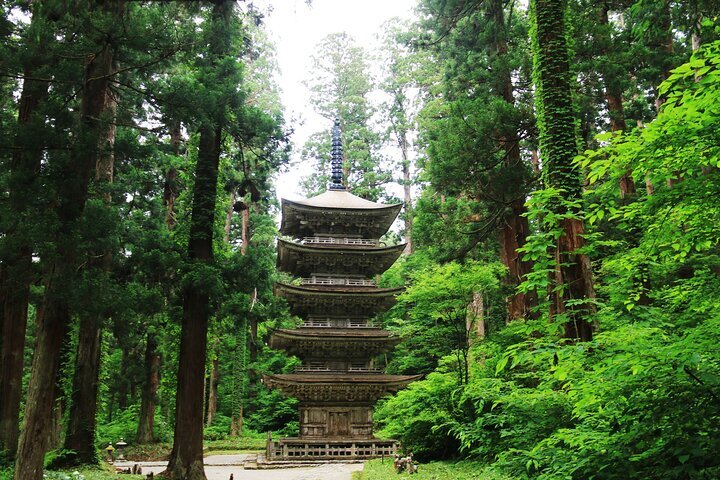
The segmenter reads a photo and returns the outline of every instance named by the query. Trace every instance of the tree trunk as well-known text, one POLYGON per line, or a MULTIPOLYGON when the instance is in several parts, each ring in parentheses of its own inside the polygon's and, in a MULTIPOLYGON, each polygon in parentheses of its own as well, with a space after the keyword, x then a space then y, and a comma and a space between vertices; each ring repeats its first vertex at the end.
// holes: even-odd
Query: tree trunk
MULTIPOLYGON (((525 245, 529 230, 528 220, 524 215, 526 211, 522 160, 520 154, 519 135, 516 129, 513 133, 499 133, 500 145, 505 151, 505 168, 514 173, 516 191, 511 192, 513 199, 510 208, 505 205, 501 206, 508 212, 503 216, 500 232, 500 256, 509 273, 505 278, 505 283, 511 286, 515 292, 508 297, 507 301, 509 321, 531 316, 532 309, 537 305, 537 295, 517 292, 517 286, 523 281, 523 277, 532 270, 532 262, 524 261, 517 250, 525 245)), ((508 56, 508 47, 507 40, 503 32, 507 32, 504 17, 504 2, 500 0, 492 0, 489 6, 489 12, 495 25, 496 35, 494 35, 495 47, 498 57, 502 58, 508 56)), ((499 96, 512 107, 515 103, 511 73, 507 67, 498 71, 499 85, 499 96)))
POLYGON ((243 408, 241 405, 236 415, 231 418, 231 428, 230 437, 237 437, 242 435, 243 423, 243 408))
MULTIPOLYGON (((527 218, 523 215, 526 211, 524 200, 516 200, 512 206, 513 214, 505 216, 503 225, 500 231, 500 259, 509 271, 504 281, 515 289, 523 281, 525 276, 532 271, 533 263, 522 259, 522 255, 518 253, 518 249, 525 245, 529 232, 529 226, 527 218)), ((533 310, 537 305, 537 294, 533 292, 524 293, 516 291, 507 298, 508 322, 524 318, 531 318, 534 314, 533 310)))
POLYGON ((246 255, 249 247, 250 236, 249 225, 250 209, 247 205, 246 208, 242 210, 241 217, 241 255, 246 255))
POLYGON ((233 385, 231 401, 231 436, 235 437, 242 434, 242 429, 244 410, 244 405, 247 395, 246 389, 247 363, 248 340, 247 321, 242 321, 236 334, 236 348, 234 353, 232 374, 233 385))
POLYGON ((156 402, 156 398, 160 382, 160 362, 161 358, 157 350, 158 344, 154 334, 148 333, 147 338, 145 356, 144 360, 145 366, 145 382, 143 386, 141 405, 138 427, 136 435, 136 442, 139 444, 146 444, 155 442, 154 431, 154 418, 156 402))
MULTIPOLYGON (((169 230, 173 230, 177 223, 175 208, 175 202, 179 193, 178 190, 178 173, 175 167, 171 167, 167 170, 164 186, 163 199, 165 207, 166 219, 166 225, 169 230)), ((177 156, 180 155, 181 139, 181 123, 175 119, 169 123, 169 131, 173 153, 177 156)))
MULTIPOLYGON (((607 71, 602 73, 605 89, 605 93, 610 119, 611 132, 621 131, 625 132, 627 128, 625 114, 622 99, 622 88, 613 72, 607 71)), ((606 2, 602 2, 599 7, 598 16, 600 27, 600 39, 601 53, 607 58, 610 54, 610 43, 612 42, 611 27, 608 16, 609 6, 606 2)), ((620 197, 624 199, 636 194, 636 187, 632 176, 632 172, 625 172, 619 180, 620 197)))
POLYGON ((404 214, 405 236, 406 246, 403 253, 409 254, 413 253, 414 249, 412 240, 413 222, 412 186, 411 167, 411 163, 409 157, 409 142, 407 138, 407 132, 403 130, 400 134, 400 140, 399 142, 401 151, 402 159, 404 206, 405 211, 404 214))
MULTIPOLYGON (((203 464, 203 419, 204 377, 207 346, 207 336, 210 307, 209 293, 202 290, 202 285, 186 286, 183 292, 183 311, 176 404, 176 417, 174 442, 167 469, 163 474, 171 478, 187 480, 206 479, 203 464)), ((213 260, 213 240, 218 170, 224 112, 216 111, 211 114, 215 121, 201 125, 188 247, 188 257, 196 264, 211 264, 213 260)), ((215 30, 210 47, 211 53, 217 59, 227 54, 228 43, 222 34, 229 24, 234 2, 219 0, 214 4, 211 28, 215 30)))
MULTIPOLYGON (((665 60, 664 64, 661 69, 660 76, 655 83, 656 87, 670 76, 671 71, 674 66, 668 59, 674 52, 674 43, 670 0, 662 0, 662 8, 660 16, 657 20, 658 31, 662 36, 658 38, 661 48, 661 50, 654 53, 665 60)), ((659 112, 666 99, 662 96, 656 93, 656 111, 659 112)))
MULTIPOLYGON (((23 228, 23 223, 31 206, 31 198, 40 168, 43 149, 36 136, 27 134, 35 124, 42 124, 44 119, 37 111, 48 93, 48 82, 31 79, 42 58, 36 51, 31 57, 31 63, 25 66, 23 88, 18 106, 18 124, 19 130, 10 164, 9 195, 8 201, 14 220, 8 227, 3 240, 7 247, 3 249, 11 253, 0 262, 0 336, 2 340, 0 348, 0 451, 6 451, 9 458, 14 458, 17 449, 19 436, 19 414, 22 386, 23 362, 30 287, 33 276, 31 242, 23 228)), ((39 36, 29 35, 29 42, 38 39, 29 47, 39 50, 52 33, 45 25, 39 36)), ((37 13, 33 13, 30 30, 34 30, 38 21, 37 13)))
MULTIPOLYGON (((236 191, 234 187, 230 192, 230 196, 229 205, 226 211, 226 215, 224 227, 224 241, 226 244, 230 244, 230 235, 232 228, 232 217, 234 210, 234 206, 236 198, 236 191)), ((244 242, 240 249, 245 248, 244 242)))
POLYGON ((475 335, 477 339, 483 339, 486 333, 485 322, 485 311, 484 298, 482 292, 474 292, 472 301, 468 306, 467 312, 466 329, 468 333, 468 337, 472 338, 470 334, 474 328, 475 331, 475 335))
MULTIPOLYGON (((58 215, 62 234, 56 239, 58 255, 48 267, 45 277, 45 295, 43 301, 42 312, 38 314, 37 329, 38 333, 27 397, 23 428, 20 437, 14 476, 14 480, 41 480, 44 456, 47 448, 47 432, 52 409, 52 389, 46 387, 53 384, 59 365, 62 342, 70 321, 69 307, 67 300, 76 276, 77 248, 73 232, 85 206, 90 178, 96 163, 98 140, 101 134, 100 120, 107 105, 106 97, 110 94, 110 78, 113 68, 113 51, 105 36, 98 43, 98 51, 87 57, 81 105, 81 126, 72 160, 64 167, 63 180, 58 187, 59 200, 58 215)), ((105 12, 120 17, 124 9, 123 2, 119 1, 100 5, 105 12)))
POLYGON ((211 426, 217 410, 219 375, 219 361, 217 358, 213 358, 211 365, 211 369, 209 377, 209 388, 207 410, 207 417, 206 426, 211 426))
MULTIPOLYGON (((572 101, 571 80, 566 35, 565 17, 567 5, 565 0, 534 0, 533 19, 536 29, 536 36, 533 40, 537 74, 536 97, 539 112, 540 148, 544 161, 543 179, 548 187, 562 188, 564 199, 579 199, 582 194, 579 174, 573 160, 577 152, 574 106, 572 101)), ((592 327, 586 316, 594 310, 592 300, 595 296, 592 274, 589 258, 576 252, 583 246, 584 225, 578 218, 568 218, 560 221, 562 232, 554 248, 555 268, 551 298, 550 317, 563 313, 568 316, 564 325, 566 337, 586 341, 592 339, 592 327)), ((547 205, 559 215, 569 213, 563 200, 558 199, 547 205)))
MULTIPOLYGON (((99 381, 102 326, 105 315, 93 312, 81 314, 78 344, 70 405, 69 420, 64 446, 65 450, 76 452, 66 457, 66 466, 98 463, 98 458, 95 444, 97 403, 99 381)), ((100 186, 102 199, 107 207, 112 201, 109 188, 113 181, 114 165, 114 150, 116 131, 115 118, 117 110, 117 98, 109 89, 105 96, 100 134, 95 170, 96 185, 100 186)), ((112 251, 95 252, 87 261, 88 268, 96 275, 104 277, 111 268, 112 251)), ((116 71, 116 65, 111 68, 116 71)))
POLYGON ((64 446, 64 450, 71 450, 75 452, 72 459, 68 458, 64 466, 97 463, 98 459, 95 442, 97 399, 99 380, 100 354, 101 336, 100 319, 94 315, 83 315, 80 320, 80 327, 72 389, 69 420, 64 446))
MULTIPOLYGON (((203 466, 203 416, 204 380, 210 300, 208 293, 201 290, 200 286, 185 287, 183 294, 183 311, 176 404, 176 417, 174 441, 169 463, 165 474, 171 478, 192 480, 205 478, 203 466)), ((219 156, 221 145, 221 128, 204 125, 201 128, 194 194, 193 198, 191 228, 189 242, 189 258, 197 262, 211 263, 213 259, 212 244, 219 156)))

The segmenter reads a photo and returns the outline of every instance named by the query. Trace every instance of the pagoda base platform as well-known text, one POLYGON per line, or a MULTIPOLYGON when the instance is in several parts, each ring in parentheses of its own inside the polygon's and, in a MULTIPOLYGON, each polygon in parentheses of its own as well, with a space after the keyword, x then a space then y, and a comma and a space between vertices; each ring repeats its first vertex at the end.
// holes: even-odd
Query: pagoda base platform
POLYGON ((268 439, 266 445, 265 463, 280 462, 291 462, 326 463, 334 461, 347 461, 362 460, 385 457, 392 457, 398 450, 398 442, 394 440, 384 440, 372 438, 366 439, 338 439, 322 438, 316 439, 289 437, 275 441, 268 439))

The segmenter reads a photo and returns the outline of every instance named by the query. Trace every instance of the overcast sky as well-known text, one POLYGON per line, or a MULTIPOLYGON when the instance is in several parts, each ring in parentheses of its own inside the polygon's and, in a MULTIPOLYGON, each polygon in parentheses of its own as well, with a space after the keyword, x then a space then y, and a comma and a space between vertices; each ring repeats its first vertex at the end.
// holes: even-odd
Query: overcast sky
MULTIPOLYGON (((330 34, 344 31, 353 36, 360 45, 373 52, 377 47, 376 36, 380 32, 382 23, 393 17, 412 18, 416 0, 313 0, 310 6, 303 0, 261 0, 256 2, 263 10, 272 9, 265 19, 266 28, 277 47, 277 58, 280 68, 279 85, 282 90, 282 100, 286 110, 286 118, 301 120, 291 125, 295 128, 293 162, 299 162, 299 152, 304 142, 313 132, 332 127, 328 121, 314 113, 309 101, 309 92, 302 83, 309 77, 310 56, 321 39, 330 34)), ((276 184, 278 196, 282 198, 297 199, 302 196, 298 186, 300 176, 306 174, 312 167, 308 165, 294 165, 288 173, 280 175, 276 184)))

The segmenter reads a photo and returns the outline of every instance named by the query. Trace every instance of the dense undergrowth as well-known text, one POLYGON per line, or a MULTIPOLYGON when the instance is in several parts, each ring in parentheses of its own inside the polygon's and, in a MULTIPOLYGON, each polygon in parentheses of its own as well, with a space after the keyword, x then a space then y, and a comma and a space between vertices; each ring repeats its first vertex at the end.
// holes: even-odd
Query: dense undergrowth
MULTIPOLYGON (((383 436, 397 438, 420 460, 469 458, 516 478, 553 479, 720 479, 720 348, 720 230, 720 136, 720 69, 720 42, 701 47, 689 63, 677 68, 661 88, 668 98, 658 118, 644 129, 602 137, 608 145, 578 157, 575 162, 586 171, 589 185, 585 192, 584 219, 591 228, 586 238, 596 277, 595 334, 591 342, 575 343, 562 338, 563 315, 516 322, 490 330, 485 338, 471 338, 467 354, 467 378, 457 374, 463 370, 456 353, 442 357, 428 377, 382 403, 375 414, 383 436), (617 194, 618 178, 632 171, 639 186, 646 177, 656 187, 620 201, 617 194)), ((545 258, 553 237, 535 235, 523 250, 536 262, 536 273, 528 278, 523 288, 543 292, 552 259, 545 258)), ((410 286, 404 298, 411 297, 421 276, 411 270, 406 273, 410 286)), ((418 302, 402 306, 394 317, 412 317, 418 302)), ((552 214, 535 206, 530 218, 542 218, 552 214)), ((427 271, 438 268, 408 264, 407 268, 427 271)), ((440 288, 438 295, 450 299, 451 293, 440 288)), ((406 363, 398 371, 412 371, 406 363)))

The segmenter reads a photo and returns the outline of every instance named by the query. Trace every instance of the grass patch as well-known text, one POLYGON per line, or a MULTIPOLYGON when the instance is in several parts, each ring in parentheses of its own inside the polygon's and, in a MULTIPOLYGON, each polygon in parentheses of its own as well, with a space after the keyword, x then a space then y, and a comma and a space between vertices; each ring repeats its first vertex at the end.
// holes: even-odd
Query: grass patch
POLYGON ((411 475, 404 473, 398 475, 393 468, 393 463, 391 459, 385 459, 383 464, 380 459, 366 462, 362 471, 353 473, 353 480, 380 480, 399 479, 422 480, 517 480, 512 477, 499 473, 491 467, 477 462, 468 461, 452 462, 432 462, 419 465, 417 474, 411 475))

